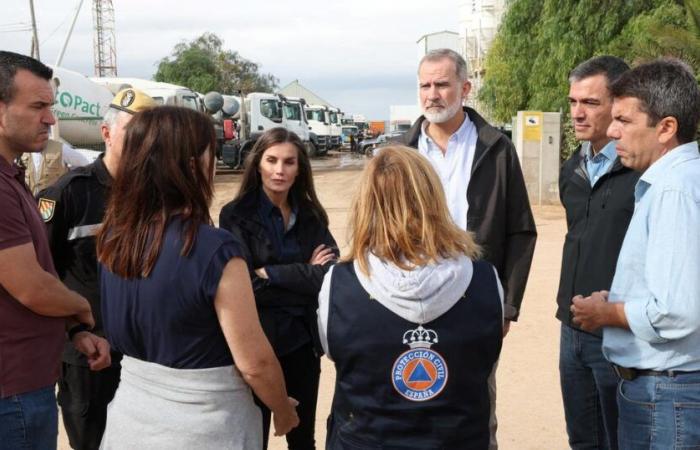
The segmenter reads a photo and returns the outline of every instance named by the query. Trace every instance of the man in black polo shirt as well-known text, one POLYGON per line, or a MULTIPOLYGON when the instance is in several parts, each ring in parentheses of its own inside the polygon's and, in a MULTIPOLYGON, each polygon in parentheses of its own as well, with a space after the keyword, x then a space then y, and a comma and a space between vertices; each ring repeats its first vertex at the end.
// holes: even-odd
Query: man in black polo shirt
MULTIPOLYGON (((130 120, 133 113, 157 105, 150 97, 136 89, 126 89, 119 92, 110 105, 103 119, 101 130, 107 151, 93 163, 76 169, 64 175, 53 185, 38 194, 39 206, 47 228, 53 261, 60 279, 70 288, 80 293, 89 300, 95 315, 95 332, 102 335, 102 325, 99 281, 95 243, 95 236, 103 220, 109 189, 119 164, 125 127, 130 120)), ((112 353, 112 367, 96 373, 89 370, 86 358, 67 343, 63 353, 63 369, 59 382, 58 401, 61 406, 64 425, 72 448, 78 450, 99 448, 106 421, 106 408, 113 397, 119 382, 121 355, 112 353)))

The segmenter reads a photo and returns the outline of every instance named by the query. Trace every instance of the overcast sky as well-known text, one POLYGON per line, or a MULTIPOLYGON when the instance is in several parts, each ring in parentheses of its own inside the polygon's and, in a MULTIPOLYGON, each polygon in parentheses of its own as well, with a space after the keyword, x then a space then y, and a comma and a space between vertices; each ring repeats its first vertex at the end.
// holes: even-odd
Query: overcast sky
MULTIPOLYGON (((417 40, 424 34, 445 30, 457 31, 459 0, 355 0, 351 1, 313 0, 295 1, 273 0, 226 1, 212 0, 183 1, 147 0, 114 0, 118 75, 151 79, 156 70, 157 61, 171 53, 174 45, 183 40, 189 41, 207 31, 215 33, 224 40, 224 46, 259 64, 262 72, 271 73, 279 79, 281 88, 294 79, 346 112, 364 114, 368 119, 388 120, 390 104, 416 104, 416 86, 417 40)), ((42 61, 51 64, 55 62, 78 4, 78 0, 34 0, 42 61)), ((29 0, 2 0, 3 13, 0 19, 0 48, 27 54, 31 43, 29 0)), ((93 55, 92 0, 85 0, 62 65, 87 75, 93 74, 93 55)))

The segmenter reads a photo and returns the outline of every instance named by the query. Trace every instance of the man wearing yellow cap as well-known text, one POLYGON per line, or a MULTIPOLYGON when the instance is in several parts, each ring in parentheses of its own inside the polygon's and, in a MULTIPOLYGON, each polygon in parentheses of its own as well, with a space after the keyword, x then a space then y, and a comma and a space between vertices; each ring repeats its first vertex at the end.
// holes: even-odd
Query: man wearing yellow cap
MULTIPOLYGON (((120 91, 113 100, 104 116, 101 131, 106 150, 94 163, 73 170, 65 174, 54 184, 38 194, 39 209, 47 228, 52 255, 57 272, 64 284, 87 298, 91 305, 95 318, 94 333, 101 335, 102 331, 99 280, 95 247, 95 235, 102 221, 110 187, 119 165, 126 126, 134 113, 157 105, 152 98, 140 91, 131 88, 120 91)), ((71 346, 64 347, 62 374, 59 380, 58 401, 61 407, 64 424, 72 449, 98 449, 106 422, 106 407, 113 397, 119 381, 121 355, 112 353, 112 366, 99 372, 93 372, 89 370, 86 358, 71 346)), ((69 331, 70 338, 85 328, 78 325, 69 331)))

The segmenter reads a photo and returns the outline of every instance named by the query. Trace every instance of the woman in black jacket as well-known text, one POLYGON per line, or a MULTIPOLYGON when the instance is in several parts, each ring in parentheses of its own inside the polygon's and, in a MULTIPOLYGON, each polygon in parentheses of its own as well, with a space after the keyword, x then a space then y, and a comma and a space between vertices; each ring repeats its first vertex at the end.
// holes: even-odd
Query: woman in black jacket
MULTIPOLYGON (((315 193, 310 163, 302 142, 297 135, 282 128, 274 128, 264 133, 258 140, 247 158, 240 190, 236 198, 221 210, 219 222, 220 227, 228 230, 238 237, 247 253, 258 312, 263 328, 281 363, 289 395, 299 401, 297 409, 300 425, 287 435, 288 449, 314 449, 314 424, 320 373, 320 358, 322 351, 319 342, 315 316, 318 305, 317 298, 325 273, 338 256, 336 244, 328 229, 328 218, 315 193)), ((271 413, 262 403, 258 402, 263 412, 263 434, 266 448, 271 413)))

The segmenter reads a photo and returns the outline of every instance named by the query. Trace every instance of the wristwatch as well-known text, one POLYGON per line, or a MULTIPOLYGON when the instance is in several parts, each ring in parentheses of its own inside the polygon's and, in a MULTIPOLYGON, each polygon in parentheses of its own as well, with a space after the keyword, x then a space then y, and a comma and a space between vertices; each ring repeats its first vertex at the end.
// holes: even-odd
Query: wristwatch
POLYGON ((71 342, 73 338, 77 333, 90 330, 89 326, 83 323, 79 323, 68 330, 68 337, 71 342))

